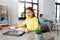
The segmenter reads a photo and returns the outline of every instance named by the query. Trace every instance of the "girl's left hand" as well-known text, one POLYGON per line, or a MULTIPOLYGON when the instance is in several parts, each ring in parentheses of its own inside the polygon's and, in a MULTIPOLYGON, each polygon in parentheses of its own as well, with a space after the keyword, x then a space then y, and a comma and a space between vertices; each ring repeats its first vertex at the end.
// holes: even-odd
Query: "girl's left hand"
POLYGON ((23 30, 27 33, 28 33, 28 29, 26 28, 23 30))

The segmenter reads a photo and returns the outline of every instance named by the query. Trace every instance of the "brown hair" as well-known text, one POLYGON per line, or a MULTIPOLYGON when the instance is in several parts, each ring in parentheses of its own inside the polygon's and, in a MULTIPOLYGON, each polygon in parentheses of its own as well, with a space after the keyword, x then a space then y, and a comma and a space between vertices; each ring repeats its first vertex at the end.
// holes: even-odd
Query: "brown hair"
POLYGON ((42 14, 40 14, 40 17, 44 15, 42 14))
POLYGON ((32 7, 27 7, 26 10, 31 10, 33 13, 33 17, 35 17, 35 13, 32 7))

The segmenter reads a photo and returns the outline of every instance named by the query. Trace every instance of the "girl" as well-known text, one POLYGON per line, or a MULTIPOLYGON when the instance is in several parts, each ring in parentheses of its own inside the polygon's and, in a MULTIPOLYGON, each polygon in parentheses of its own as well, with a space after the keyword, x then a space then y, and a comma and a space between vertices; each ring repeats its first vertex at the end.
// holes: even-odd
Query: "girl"
POLYGON ((16 30, 17 29, 20 28, 25 28, 23 30, 25 31, 23 32, 35 31, 38 27, 38 20, 36 16, 35 17, 35 13, 32 7, 28 7, 27 9, 26 7, 26 14, 27 16, 24 22, 23 23, 16 26, 14 26, 16 30), (26 24, 26 28, 25 26, 26 24))

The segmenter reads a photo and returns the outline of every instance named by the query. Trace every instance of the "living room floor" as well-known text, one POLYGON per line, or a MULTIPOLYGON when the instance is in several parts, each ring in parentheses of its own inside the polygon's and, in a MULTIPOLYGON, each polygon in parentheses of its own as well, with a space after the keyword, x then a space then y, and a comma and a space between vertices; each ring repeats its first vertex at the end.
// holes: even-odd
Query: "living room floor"
POLYGON ((48 32, 43 34, 51 34, 54 38, 55 36, 55 40, 60 40, 60 31, 58 36, 57 34, 57 31, 54 32, 53 30, 52 33, 48 32))
MULTIPOLYGON (((0 40, 26 40, 30 39, 35 40, 31 37, 34 37, 32 35, 34 34, 30 35, 29 33, 30 37, 28 39, 28 36, 26 36, 27 34, 26 35, 22 35, 25 37, 20 36, 22 37, 10 36, 6 36, 2 35, 3 33, 8 31, 9 29, 6 28, 8 27, 4 27, 1 31, 0 29, 0 40), (24 39, 25 38, 27 39, 24 39)), ((60 40, 60 35, 57 36, 57 33, 55 32, 56 33, 52 32, 53 33, 48 32, 46 33, 42 33, 45 34, 50 34, 55 37, 55 40, 60 40)), ((59 32, 59 34, 60 34, 60 33, 59 32)))
POLYGON ((20 37, 21 36, 11 36, 3 35, 3 33, 7 32, 9 29, 7 27, 3 27, 2 31, 1 29, 0 32, 0 40, 29 40, 27 39, 32 40, 30 39, 34 40, 34 38, 31 38, 34 36, 31 36, 35 34, 29 35, 31 34, 27 34, 27 33, 20 37), (29 36, 26 36, 27 35, 29 36))

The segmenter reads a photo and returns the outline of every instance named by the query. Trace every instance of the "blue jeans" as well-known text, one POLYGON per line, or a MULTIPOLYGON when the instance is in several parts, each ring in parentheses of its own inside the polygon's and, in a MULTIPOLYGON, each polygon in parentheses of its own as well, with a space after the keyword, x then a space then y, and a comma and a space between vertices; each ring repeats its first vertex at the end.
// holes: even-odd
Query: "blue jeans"
POLYGON ((52 26, 50 23, 50 22, 44 22, 43 25, 47 25, 49 29, 50 31, 52 26))

